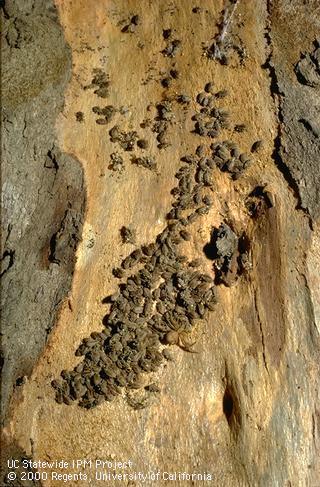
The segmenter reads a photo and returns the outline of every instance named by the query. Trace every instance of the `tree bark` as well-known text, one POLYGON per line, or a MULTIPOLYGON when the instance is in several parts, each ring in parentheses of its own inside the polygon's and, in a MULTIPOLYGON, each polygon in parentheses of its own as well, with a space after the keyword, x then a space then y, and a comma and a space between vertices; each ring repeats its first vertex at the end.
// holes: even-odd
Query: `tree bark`
MULTIPOLYGON (((55 85, 60 102, 52 102, 55 108, 41 101, 42 117, 49 117, 50 142, 41 140, 38 155, 27 159, 30 165, 50 163, 53 182, 43 172, 30 191, 19 173, 19 191, 38 197, 28 229, 46 241, 46 271, 40 278, 43 243, 28 245, 28 234, 16 237, 15 258, 25 259, 25 252, 34 255, 35 264, 27 266, 21 301, 16 290, 7 309, 8 329, 4 352, 13 365, 6 369, 8 385, 3 437, 8 447, 4 455, 19 458, 26 455, 34 460, 65 460, 70 466, 61 473, 86 473, 94 487, 100 485, 94 466, 95 459, 134 463, 126 472, 161 472, 158 483, 148 478, 144 485, 166 485, 166 472, 177 473, 174 485, 187 485, 180 473, 211 475, 213 486, 316 486, 320 484, 319 457, 319 288, 319 52, 316 21, 317 2, 287 1, 230 2, 183 2, 56 0, 63 35, 72 55, 72 73, 68 81, 48 81, 49 88, 41 86, 30 102, 30 95, 8 102, 8 159, 16 146, 22 158, 31 151, 39 133, 37 116, 26 122, 26 140, 10 144, 27 113, 42 100, 51 100, 55 85), (207 192, 214 201, 209 211, 190 226, 191 240, 181 243, 181 252, 190 259, 202 258, 201 271, 217 278, 217 270, 205 250, 212 241, 212 231, 225 222, 244 243, 248 262, 245 272, 229 272, 217 285, 217 306, 193 331, 195 353, 189 353, 176 346, 170 346, 174 359, 148 375, 148 383, 156 383, 161 393, 143 392, 144 409, 134 409, 124 394, 89 411, 76 405, 56 404, 51 381, 80 362, 75 352, 82 339, 103 328, 102 320, 110 308, 102 300, 117 291, 119 284, 112 271, 135 249, 154 241, 166 227, 174 198, 170 192, 177 184, 176 173, 183 164, 180 157, 193 153, 202 142, 208 152, 212 140, 195 133, 191 116, 200 110, 195 98, 211 80, 215 91, 228 90, 226 98, 217 99, 217 106, 230 112, 230 128, 223 129, 217 140, 231 139, 247 154, 256 140, 264 140, 261 149, 251 155, 253 163, 234 180, 229 172, 213 168, 213 185, 207 192), (157 116, 157 105, 170 97, 174 116, 166 132, 168 147, 160 148, 152 128, 157 116), (117 124, 124 133, 134 131, 149 143, 147 150, 127 151, 111 138, 109 130, 117 124), (120 230, 123 226, 135 229, 136 243, 122 243, 120 230), (134 157, 153 156, 157 170, 138 166, 134 157), (95 107, 113 106, 116 110, 110 123, 97 122, 108 118, 95 107), (93 460, 92 468, 83 465, 73 469, 70 462, 77 459, 93 460), (123 168, 116 172, 112 157, 115 152, 123 158, 123 168), (182 42, 172 58, 167 48, 176 38, 182 42), (190 104, 181 104, 176 99, 184 93, 192 99, 190 104), (210 48, 215 41, 227 61, 210 48), (53 186, 53 202, 43 210, 53 186), (242 132, 232 129, 243 122, 247 128, 242 132), (39 318, 39 328, 28 326, 39 318), (173 29, 169 40, 165 39, 167 29, 173 29), (59 305, 58 317, 51 313, 59 305), (139 14, 137 25, 131 18, 139 14)), ((10 281, 14 266, 6 268, 4 294, 21 279, 25 268, 21 262, 10 281)), ((38 483, 44 486, 64 486, 63 479, 55 480, 50 469, 48 479, 38 483)), ((73 478, 68 485, 88 485, 88 480, 77 482, 73 478)), ((14 172, 8 163, 8 185, 14 172)), ((142 485, 140 480, 132 480, 124 485, 142 485)), ((56 40, 62 32, 54 30, 51 38, 56 40)), ((48 59, 57 65, 54 51, 48 59)))

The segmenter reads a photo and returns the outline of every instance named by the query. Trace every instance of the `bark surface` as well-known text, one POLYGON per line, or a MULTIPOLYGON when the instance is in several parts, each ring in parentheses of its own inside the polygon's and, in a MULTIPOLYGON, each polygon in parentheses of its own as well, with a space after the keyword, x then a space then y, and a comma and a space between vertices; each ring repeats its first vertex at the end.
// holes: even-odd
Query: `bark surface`
MULTIPOLYGON (((8 56, 3 78, 3 153, 8 160, 3 175, 3 317, 4 417, 3 440, 7 446, 2 459, 27 457, 36 460, 100 459, 133 462, 132 472, 211 473, 214 486, 316 486, 320 484, 319 457, 319 340, 320 290, 319 249, 319 145, 320 59, 317 32, 318 2, 286 1, 237 2, 229 24, 222 11, 232 12, 234 4, 216 2, 125 0, 56 0, 56 9, 42 2, 5 2, 2 13, 5 36, 3 57, 8 56), (217 103, 230 112, 231 126, 244 123, 247 130, 239 132, 226 129, 217 139, 232 139, 247 154, 256 140, 264 140, 261 149, 252 155, 253 163, 235 180, 215 167, 211 210, 190 226, 191 240, 181 244, 185 256, 202 259, 201 271, 214 276, 213 262, 204 251, 210 242, 212 229, 227 221, 237 235, 244 235, 250 261, 245 273, 217 286, 217 306, 196 329, 196 355, 170 346, 174 359, 147 376, 160 387, 161 393, 142 393, 146 408, 134 409, 123 396, 87 411, 74 405, 56 404, 51 381, 80 362, 74 354, 82 339, 103 328, 102 320, 109 308, 102 299, 117 291, 119 282, 111 273, 136 247, 153 242, 167 224, 166 216, 175 200, 170 192, 177 183, 175 176, 183 155, 193 153, 200 142, 211 143, 193 131, 192 115, 200 110, 195 98, 211 80, 217 91, 227 89, 229 94, 217 103), (166 133, 169 146, 160 150, 152 128, 158 102, 183 94, 191 96, 190 105, 172 102, 174 118, 166 133), (134 131, 149 142, 148 150, 136 149, 130 154, 111 140, 109 131, 117 123, 125 132, 134 131), (226 25, 226 32, 218 47, 230 62, 226 65, 207 55, 226 25), (168 46, 163 30, 172 29, 172 38, 182 42, 173 58, 162 53, 168 46), (132 154, 139 157, 147 154, 155 158, 157 168, 155 172, 132 163, 132 154), (109 124, 98 122, 97 107, 113 106, 117 110, 109 124), (123 244, 119 231, 122 225, 136 230, 136 242, 123 244), (111 170, 113 152, 123 157, 122 171, 111 170), (170 69, 179 71, 166 88, 161 80, 170 76, 170 69), (132 16, 139 15, 140 20, 130 33, 132 16)), ((37 482, 8 483, 4 469, 4 485, 63 486, 65 481, 48 479, 37 482)), ((95 468, 68 468, 63 473, 87 473, 93 487, 102 484, 95 477, 95 468)), ((165 479, 155 482, 147 480, 144 485, 168 485, 165 479)), ((70 480, 69 485, 88 485, 88 480, 70 480)), ((176 478, 174 485, 187 485, 186 481, 176 478)), ((142 485, 137 479, 124 485, 142 485)))

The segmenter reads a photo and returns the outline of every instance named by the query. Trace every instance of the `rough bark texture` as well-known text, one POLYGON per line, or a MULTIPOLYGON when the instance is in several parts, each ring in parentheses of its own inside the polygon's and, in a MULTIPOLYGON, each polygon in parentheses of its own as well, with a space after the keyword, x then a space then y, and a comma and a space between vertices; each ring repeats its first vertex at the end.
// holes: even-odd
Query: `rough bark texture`
POLYGON ((60 150, 56 137, 55 126, 57 116, 63 110, 64 91, 70 78, 71 68, 71 54, 58 21, 57 12, 53 5, 40 0, 36 2, 6 2, 2 9, 3 38, 2 43, 2 152, 3 156, 2 189, 2 230, 1 269, 2 285, 3 355, 2 412, 4 417, 8 400, 12 393, 12 388, 30 374, 39 355, 42 351, 56 318, 57 310, 70 288, 75 259, 75 250, 81 235, 85 195, 82 166, 74 158, 60 150))
MULTIPOLYGON (((319 12, 318 2, 286 1, 238 2, 225 39, 237 48, 228 48, 229 66, 203 55, 212 42, 222 18, 223 2, 123 0, 119 1, 56 0, 60 26, 54 9, 40 2, 6 2, 1 11, 5 33, 3 60, 8 59, 3 74, 3 153, 8 160, 3 173, 3 318, 4 404, 3 459, 27 456, 35 460, 112 459, 119 461, 133 460, 133 471, 211 472, 216 486, 316 486, 320 485, 319 457, 319 362, 320 271, 319 266, 319 86, 319 55, 316 50, 319 12), (180 157, 193 151, 204 139, 192 132, 191 116, 198 108, 194 100, 207 81, 213 81, 217 90, 229 89, 229 96, 218 103, 230 111, 233 123, 245 123, 248 129, 242 133, 226 131, 222 138, 231 138, 247 153, 256 139, 264 139, 263 148, 254 156, 254 163, 234 182, 227 173, 214 170, 213 207, 191 226, 192 239, 182 245, 185 256, 203 258, 202 270, 213 275, 212 261, 203 253, 214 228, 227 221, 238 235, 244 234, 250 252, 251 268, 230 286, 217 285, 218 304, 196 331, 198 355, 171 346, 175 358, 149 377, 159 385, 160 394, 145 393, 150 405, 136 411, 121 397, 90 410, 55 402, 51 381, 64 369, 72 369, 80 360, 73 354, 83 338, 103 328, 102 319, 108 309, 101 300, 117 290, 118 282, 111 272, 136 246, 153 242, 166 225, 166 216, 174 200, 169 191, 176 185, 175 173, 181 166, 180 157), (173 109, 175 118, 167 133, 170 146, 159 151, 153 131, 140 125, 147 118, 154 118, 156 110, 147 106, 184 92, 193 98, 188 110, 176 102, 173 109), (151 144, 147 152, 156 158, 157 172, 132 164, 130 155, 110 140, 109 131, 116 123, 125 131, 134 130, 151 144), (174 29, 174 38, 181 40, 181 49, 173 59, 160 54, 166 46, 162 29, 174 29), (118 111, 108 125, 99 124, 93 107, 115 106, 118 111), (136 244, 122 244, 119 230, 124 225, 136 229, 136 244), (98 72, 109 75, 108 96, 92 81, 98 72), (110 155, 116 151, 124 158, 124 171, 110 170, 110 155), (160 82, 172 68, 181 74, 165 89, 160 82), (137 13, 142 20, 133 33, 121 31, 137 13), (85 198, 87 206, 82 229, 85 198), (253 203, 257 211, 247 211, 253 203), (72 294, 67 296, 72 281, 72 294)), ((94 487, 102 484, 94 478, 94 469, 85 469, 94 487)), ((60 486, 66 483, 49 479, 42 486, 60 486)), ((3 485, 33 485, 27 482, 9 483, 4 474, 3 485)), ((88 481, 69 481, 69 485, 88 485, 88 481)), ((176 480, 173 485, 190 485, 176 480)), ((168 485, 164 479, 155 485, 168 485)), ((124 485, 140 485, 139 481, 124 485)))

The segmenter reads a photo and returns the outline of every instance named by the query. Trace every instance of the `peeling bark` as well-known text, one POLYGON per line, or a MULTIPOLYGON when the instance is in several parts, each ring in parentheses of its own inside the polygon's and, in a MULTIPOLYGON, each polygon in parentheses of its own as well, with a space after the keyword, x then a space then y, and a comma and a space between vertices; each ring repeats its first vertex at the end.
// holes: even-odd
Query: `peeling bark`
MULTIPOLYGON (((4 228, 3 263, 4 291, 8 328, 4 343, 8 406, 3 434, 8 454, 38 459, 115 458, 120 461, 132 460, 136 471, 159 469, 163 471, 212 472, 214 486, 319 485, 319 321, 320 313, 319 192, 318 49, 316 17, 318 2, 288 1, 228 2, 204 0, 199 7, 188 0, 180 2, 58 0, 58 10, 65 40, 52 7, 44 15, 40 2, 27 2, 17 13, 11 1, 2 6, 7 51, 13 56, 29 46, 31 26, 41 18, 58 44, 48 55, 56 65, 47 67, 37 49, 33 59, 40 59, 41 82, 29 85, 29 72, 7 90, 3 130, 8 163, 4 228), (72 401, 57 405, 51 381, 73 370, 83 358, 74 355, 82 340, 104 329, 110 318, 110 307, 124 288, 118 285, 135 273, 131 255, 142 246, 154 243, 175 213, 176 174, 204 141, 207 156, 211 142, 232 138, 242 154, 242 167, 221 162, 204 181, 208 207, 188 228, 189 234, 179 245, 188 261, 200 260, 199 271, 211 275, 216 285, 217 305, 192 331, 195 353, 187 353, 180 339, 170 346, 165 364, 146 376, 146 386, 131 391, 123 387, 115 400, 85 411, 72 401), (211 91, 224 93, 216 97, 216 106, 230 110, 231 127, 208 141, 202 134, 207 130, 191 119, 211 91), (71 48, 73 69, 71 77, 67 42, 71 48), (134 229, 134 239, 122 230, 134 229), (85 191, 89 202, 84 215, 85 191), (31 347, 27 339, 31 334, 35 345, 31 347), (72 277, 72 294, 67 297, 72 277), (10 349, 12 363, 7 366, 10 349)), ((42 486, 63 485, 48 479, 42 486)), ((205 178, 199 170, 197 184, 205 178)), ((186 485, 183 480, 175 480, 174 485, 186 485)))

